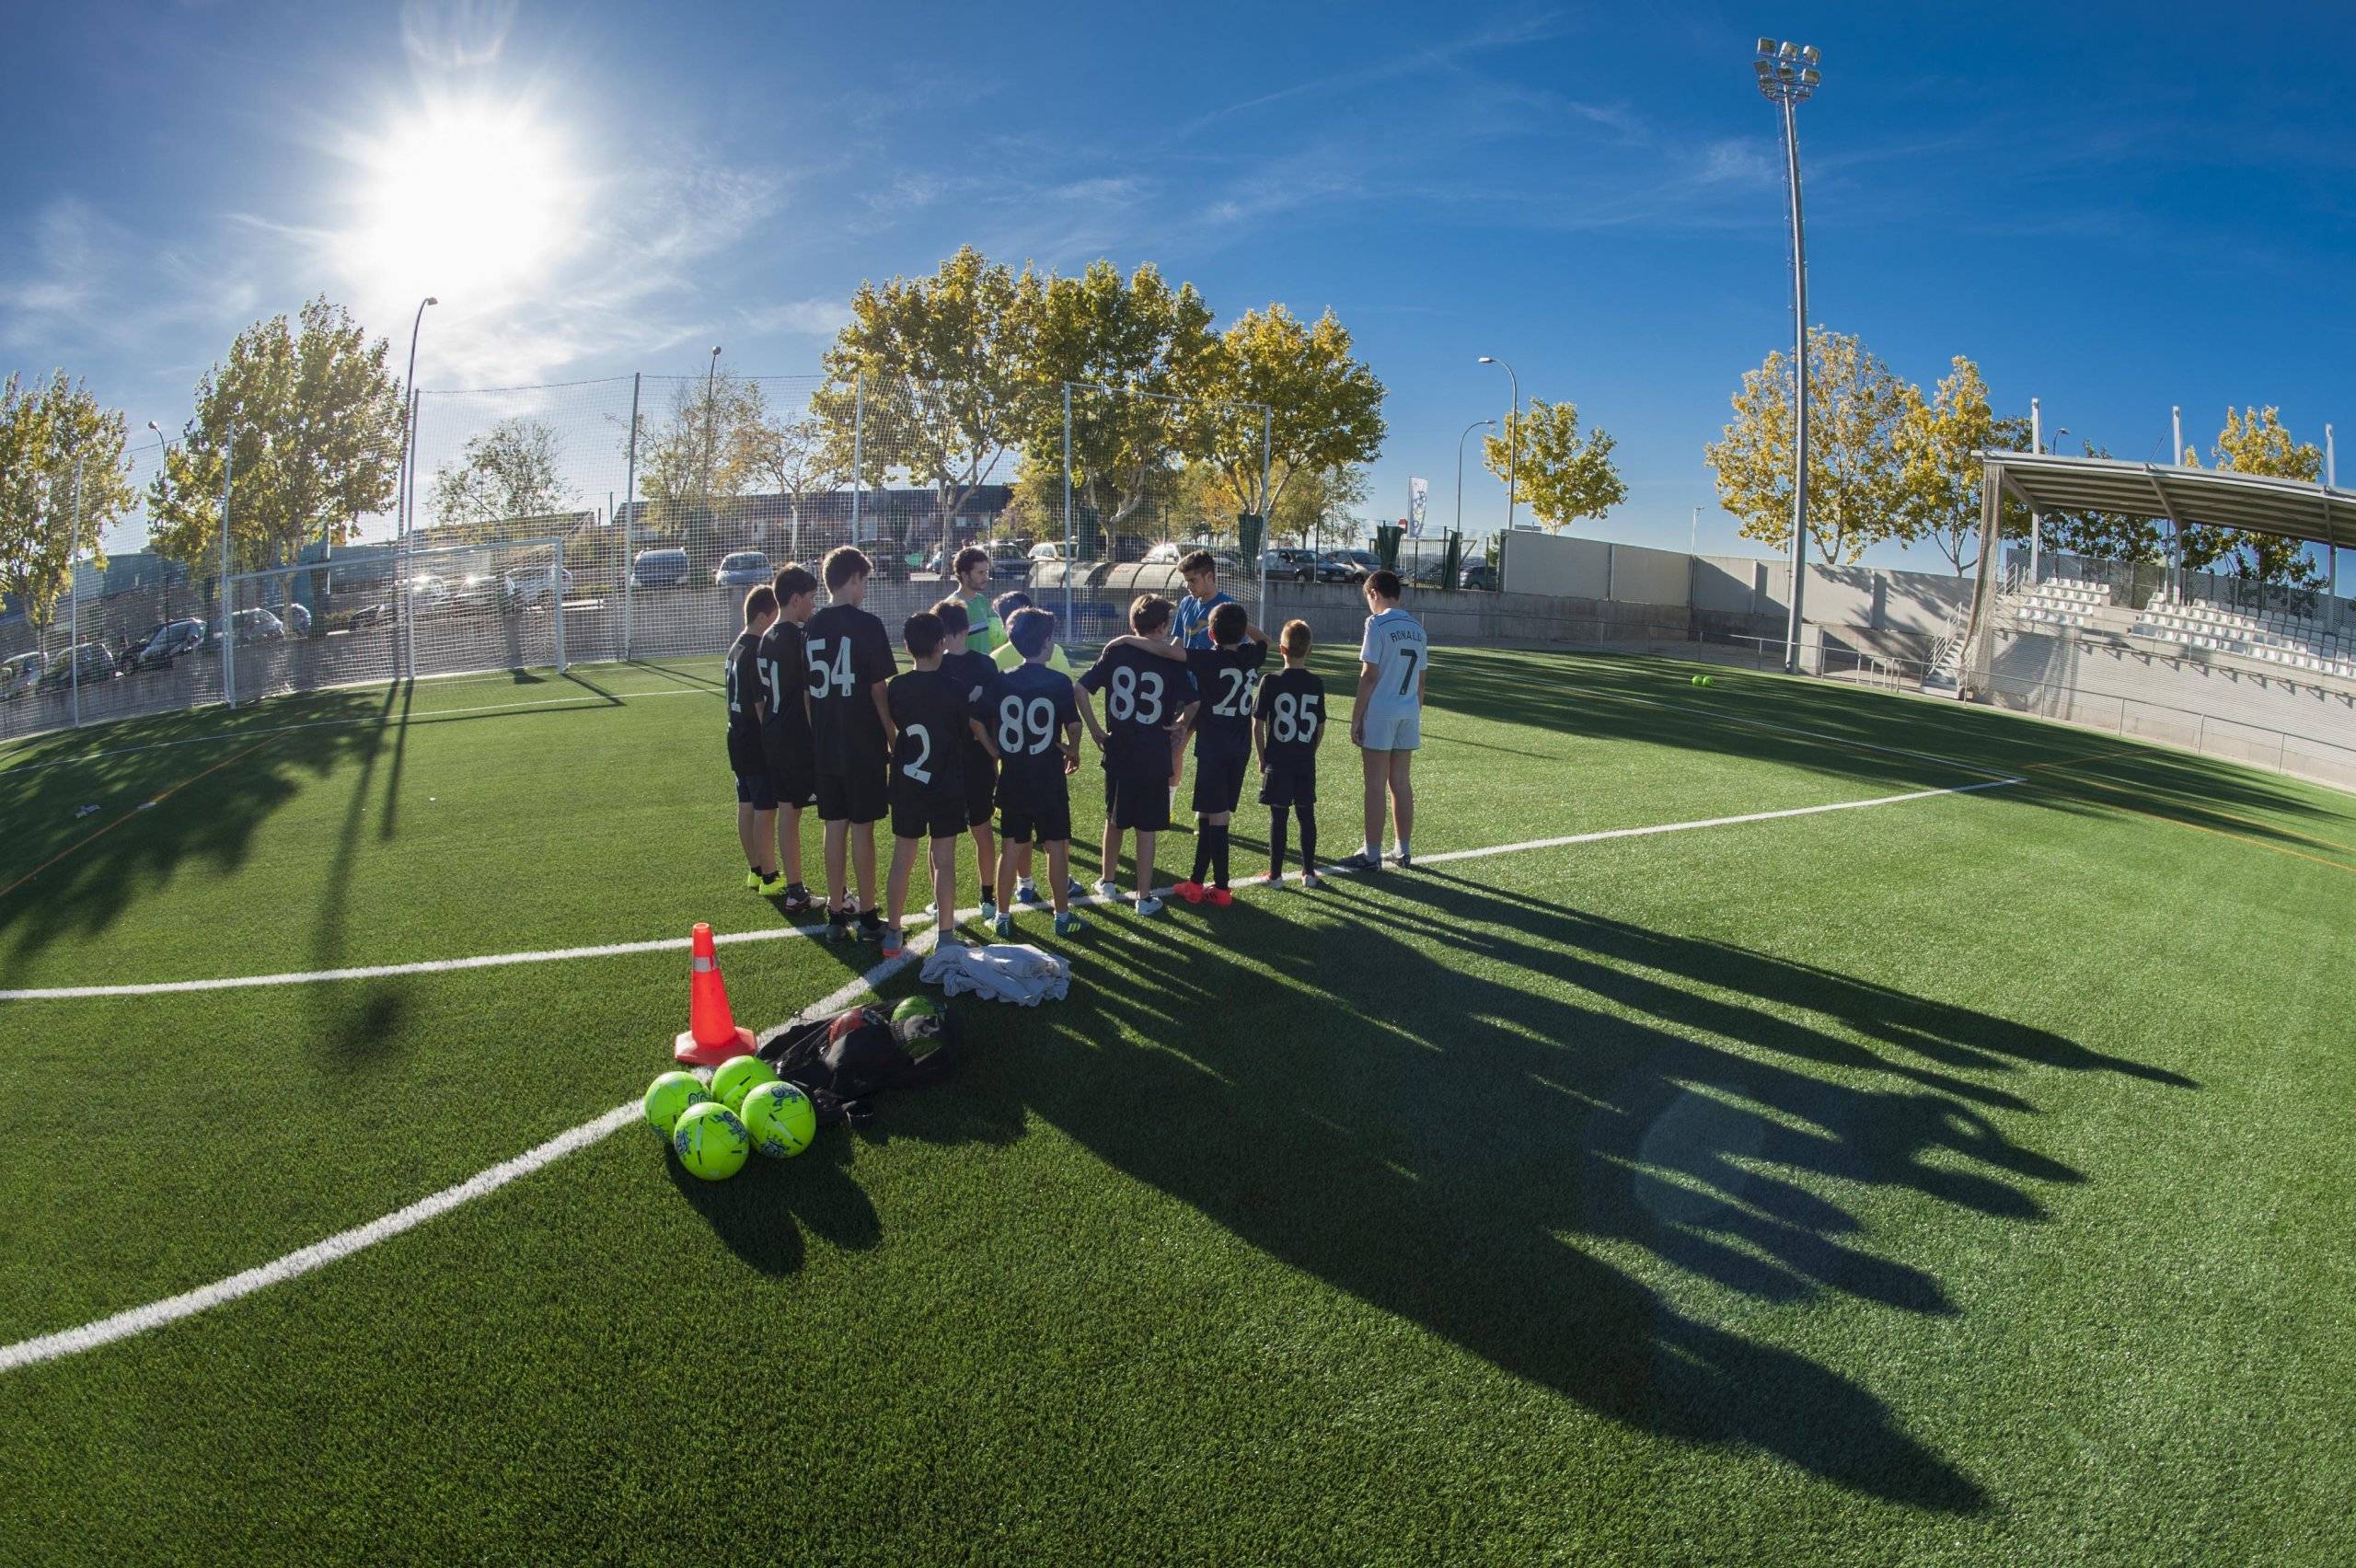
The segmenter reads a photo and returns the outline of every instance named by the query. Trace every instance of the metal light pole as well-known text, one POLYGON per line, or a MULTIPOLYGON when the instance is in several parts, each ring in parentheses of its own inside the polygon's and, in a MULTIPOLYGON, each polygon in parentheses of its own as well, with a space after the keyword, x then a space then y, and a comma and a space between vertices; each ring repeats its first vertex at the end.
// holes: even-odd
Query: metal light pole
POLYGON ((1493 429, 1497 425, 1496 420, 1480 420, 1469 424, 1460 435, 1457 456, 1456 498, 1456 531, 1461 536, 1462 532, 1462 486, 1464 441, 1472 430, 1486 427, 1493 429))
POLYGON ((1509 363, 1496 356, 1484 355, 1479 357, 1478 363, 1484 364, 1497 364, 1507 371, 1511 391, 1511 416, 1507 424, 1508 444, 1508 533, 1514 525, 1517 501, 1519 412, 1518 376, 1509 363))
MULTIPOLYGON (((2337 569, 2339 549, 2335 536, 2327 541, 2327 594, 2334 601, 2333 620, 2336 627, 2340 617, 2338 590, 2337 569)), ((2327 490, 2336 490, 2336 455, 2334 447, 2333 425, 2327 423, 2326 428, 2325 458, 2325 482, 2327 490)))
POLYGON ((1820 81, 1819 50, 1761 37, 1757 41, 1754 67, 1761 93, 1779 109, 1785 151, 1795 304, 1795 408, 1794 512, 1786 674, 1799 674, 1807 543, 1807 287, 1801 190, 1796 138, 1796 108, 1814 93, 1820 81))
POLYGON ((403 465, 402 495, 398 530, 405 539, 413 525, 413 474, 416 441, 414 409, 415 366, 422 315, 426 307, 438 305, 438 297, 426 296, 422 299, 413 317, 411 344, 409 354, 404 402, 410 406, 410 416, 406 435, 403 465))
POLYGON ((716 421, 714 401, 717 361, 723 349, 716 344, 710 352, 707 375, 707 451, 702 476, 703 509, 706 514, 706 526, 716 536, 716 518, 712 509, 711 490, 712 468, 716 456, 716 421))
MULTIPOLYGON (((2189 598, 2189 571, 2184 563, 2184 541, 2181 525, 2171 517, 2172 549, 2176 596, 2179 603, 2189 598)), ((2181 466, 2184 458, 2180 405, 2173 405, 2171 412, 2172 427, 2170 466, 2181 466)))

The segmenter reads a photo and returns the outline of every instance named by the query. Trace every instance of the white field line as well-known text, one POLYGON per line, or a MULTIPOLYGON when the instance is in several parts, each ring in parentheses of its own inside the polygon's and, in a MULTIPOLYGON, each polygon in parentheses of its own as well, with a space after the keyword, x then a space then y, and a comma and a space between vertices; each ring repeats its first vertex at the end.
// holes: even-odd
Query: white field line
MULTIPOLYGON (((76 1327, 0 1347, 0 1374, 83 1353, 154 1330, 317 1270, 413 1228, 600 1141, 642 1117, 641 1103, 633 1100, 560 1134, 531 1149, 382 1217, 215 1283, 76 1327)), ((901 955, 883 962, 814 1005, 808 1013, 820 1017, 840 1010, 920 956, 929 938, 912 939, 901 955)))
MULTIPOLYGON (((348 727, 380 724, 387 730, 426 724, 441 719, 553 707, 582 708, 611 707, 648 698, 687 696, 719 696, 709 688, 686 686, 605 697, 595 692, 525 701, 414 711, 399 718, 387 714, 308 721, 260 729, 236 728, 211 734, 109 749, 8 767, 6 748, 0 748, 0 774, 77 766, 108 758, 173 747, 223 743, 241 738, 275 735, 326 727, 348 727)), ((28 737, 27 741, 7 744, 12 748, 40 737, 28 737)))
MULTIPOLYGON (((417 1227, 605 1138, 639 1117, 641 1107, 633 1100, 557 1136, 532 1149, 374 1221, 208 1286, 70 1329, 0 1347, 0 1374, 80 1354, 165 1325, 303 1275, 417 1227)), ((1496 856, 1525 850, 1854 810, 2001 788, 2027 780, 2009 778, 1844 802, 1636 828, 1609 830, 1423 857, 1426 864, 1496 856)), ((838 1011, 925 953, 938 933, 929 929, 908 940, 901 956, 884 961, 803 1011, 804 1018, 838 1011)), ((960 910, 959 920, 974 918, 977 911, 960 910)), ((1095 904, 1108 901, 1091 897, 1076 903, 1095 904)))
MULTIPOLYGON (((527 951, 376 965, 179 981, 0 989, 0 1002, 91 999, 313 984, 681 951, 687 949, 688 938, 667 938, 558 949, 527 951)), ((1944 795, 1979 791, 2025 782, 2021 778, 2008 776, 1975 784, 1933 789, 1862 800, 1644 826, 1604 830, 1417 857, 1418 864, 1435 864, 1609 840, 1727 826, 1896 804, 1944 795)), ((717 946, 821 936, 826 928, 818 924, 715 935, 717 946)), ((1321 874, 1347 875, 1341 867, 1329 867, 1321 874)))

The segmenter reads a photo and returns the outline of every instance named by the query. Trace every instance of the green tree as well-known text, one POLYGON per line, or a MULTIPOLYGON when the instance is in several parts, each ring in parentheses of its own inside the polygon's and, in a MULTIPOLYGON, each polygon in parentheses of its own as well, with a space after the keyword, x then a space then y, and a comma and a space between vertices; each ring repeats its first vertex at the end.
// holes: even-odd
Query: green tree
POLYGON ((197 385, 194 414, 148 493, 156 548, 193 566, 216 560, 223 469, 234 438, 234 490, 230 509, 232 568, 249 569, 289 559, 314 538, 340 544, 350 538, 362 517, 387 510, 397 494, 406 424, 401 389, 388 369, 388 345, 383 338, 370 341, 347 310, 320 297, 304 305, 294 325, 283 314, 248 329, 197 385))
POLYGON ((1126 278, 1101 259, 1076 278, 1051 276, 1042 287, 1027 380, 1037 395, 1026 402, 1019 436, 1024 450, 1026 487, 1060 506, 1066 384, 1073 384, 1070 403, 1070 478, 1076 513, 1102 536, 1132 530, 1160 515, 1166 532, 1177 502, 1185 458, 1205 444, 1200 414, 1179 399, 1217 381, 1210 361, 1218 350, 1209 308, 1190 283, 1172 287, 1149 262, 1126 278))
POLYGON ((1626 488, 1611 456, 1615 440, 1600 428, 1582 435, 1576 406, 1566 401, 1551 404, 1534 396, 1518 421, 1509 413, 1506 432, 1483 438, 1484 463, 1502 481, 1513 474, 1518 493, 1550 533, 1581 518, 1599 518, 1626 497, 1626 488))
POLYGON ((558 433, 542 421, 513 416, 467 439, 458 458, 437 468, 433 481, 433 511, 438 528, 471 528, 489 537, 489 526, 518 520, 545 519, 572 511, 574 492, 562 475, 562 444, 558 433))
POLYGON ((1253 511, 1271 519, 1271 537, 1283 527, 1286 492, 1296 482, 1373 460, 1388 431, 1380 409, 1386 390, 1369 366, 1352 356, 1352 339, 1329 308, 1314 324, 1302 322, 1279 303, 1264 311, 1247 311, 1218 336, 1211 352, 1179 363, 1176 388, 1195 399, 1188 449, 1208 463, 1221 482, 1222 513, 1253 511))
POLYGON ((843 480, 849 461, 837 463, 829 424, 816 416, 796 417, 770 409, 757 383, 750 385, 747 416, 733 431, 728 468, 739 486, 757 485, 787 501, 790 522, 790 549, 798 555, 802 550, 800 508, 805 499, 834 490, 843 480))
MULTIPOLYGON (((1976 567, 1981 525, 1983 465, 1977 453, 2025 450, 2031 432, 2027 418, 1993 414, 1982 374, 1969 358, 1958 355, 1928 401, 1914 387, 1907 387, 1898 433, 1901 498, 1896 536, 1911 544, 1927 539, 1942 552, 1959 580, 1976 567)), ((2000 536, 2026 539, 2028 513, 2015 502, 2004 497, 1998 511, 2000 536)))
MULTIPOLYGON (((1827 564, 1854 564, 1870 546, 1898 536, 1904 525, 1902 467, 1897 436, 1906 416, 1909 388, 1854 337, 1815 326, 1809 329, 1809 411, 1808 528, 1820 559, 1827 564)), ((1790 360, 1779 351, 1771 352, 1759 369, 1746 373, 1722 440, 1704 448, 1723 507, 1739 520, 1739 534, 1779 549, 1789 547, 1792 524, 1791 470, 1794 432, 1790 360)))
MULTIPOLYGON (((895 474, 932 490, 942 541, 973 492, 1008 460, 1021 432, 1035 419, 1042 388, 1030 368, 1031 348, 1046 284, 1027 266, 1020 275, 966 246, 942 262, 934 276, 862 283, 851 301, 851 317, 824 357, 828 381, 813 398, 811 409, 828 435, 823 466, 849 476, 856 445, 860 483, 881 486, 895 474)), ((906 521, 894 521, 895 548, 906 553, 906 521)))
POLYGON ((730 370, 719 369, 705 376, 678 378, 671 384, 667 409, 639 432, 638 482, 646 530, 661 536, 683 533, 692 562, 708 570, 718 551, 719 515, 739 488, 745 445, 739 433, 761 418, 765 409, 756 386, 730 370))
MULTIPOLYGON (((2189 522, 2184 526, 2183 565, 2197 571, 2228 563, 2234 575, 2249 581, 2310 588, 2322 582, 2323 574, 2307 557, 2301 540, 2189 522)), ((2296 441, 2282 423, 2276 406, 2228 410, 2211 455, 2216 467, 2238 472, 2316 482, 2322 474, 2322 452, 2314 444, 2296 441)), ((2183 456, 2186 466, 2200 467, 2199 453, 2189 448, 2183 456)))
POLYGON ((53 619, 56 602, 68 591, 74 561, 85 553, 104 569, 103 532, 136 499, 124 472, 125 420, 121 411, 102 409, 86 386, 59 370, 47 382, 28 389, 15 374, 0 386, 0 601, 24 606, 32 624, 45 627, 53 619))

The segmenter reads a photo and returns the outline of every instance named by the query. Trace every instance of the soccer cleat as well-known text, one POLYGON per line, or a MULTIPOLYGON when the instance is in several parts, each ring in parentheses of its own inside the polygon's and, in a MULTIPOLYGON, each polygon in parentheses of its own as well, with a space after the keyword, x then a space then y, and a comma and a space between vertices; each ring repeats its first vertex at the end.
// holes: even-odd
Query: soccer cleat
POLYGON ((1162 912, 1164 905, 1161 897, 1148 896, 1137 900, 1134 912, 1140 917, 1153 917, 1162 912))
POLYGON ((1078 878, 1072 878, 1067 883, 1067 897, 1070 900, 1082 899, 1089 895, 1084 885, 1078 878))
POLYGON ((1272 869, 1263 873, 1258 880, 1264 887, 1276 887, 1282 885, 1284 880, 1282 872, 1272 869))
POLYGON ((1193 881, 1177 882, 1172 891, 1191 905, 1198 905, 1204 901, 1207 890, 1203 884, 1193 881))
POLYGON ((830 906, 827 912, 828 940, 836 942, 846 942, 855 940, 855 933, 849 912, 830 906))
POLYGON ((1213 887, 1207 894, 1208 902, 1215 907, 1227 907, 1231 905, 1234 901, 1231 890, 1224 887, 1213 887))
POLYGON ((1410 854, 1403 850, 1394 850, 1390 859, 1398 869, 1412 869, 1412 860, 1410 854))
MULTIPOLYGON (((863 940, 879 940, 884 933, 884 923, 880 910, 869 910, 861 912, 858 917, 859 933, 863 940)), ((897 936, 896 930, 892 934, 897 936)))
POLYGON ((1019 882, 1014 894, 1014 901, 1020 905, 1035 905, 1042 902, 1042 898, 1036 888, 1031 881, 1026 879, 1019 882))
POLYGON ((1300 877, 1300 884, 1302 888, 1312 891, 1320 889, 1323 886, 1322 880, 1315 870, 1305 870, 1300 877))
POLYGON ((1100 880, 1096 886, 1096 895, 1109 902, 1122 902, 1124 895, 1118 884, 1110 879, 1100 880))
POLYGON ((881 933, 881 945, 882 956, 887 959, 896 958, 902 955, 904 949, 902 933, 896 928, 887 928, 881 933))
POLYGON ((745 884, 747 890, 758 891, 762 884, 762 879, 759 873, 756 870, 748 869, 745 880, 745 884))
POLYGON ((803 915, 816 908, 818 904, 801 882, 789 882, 783 895, 783 911, 791 916, 803 915))
POLYGON ((1336 869, 1352 871, 1373 871, 1382 870, 1382 862, 1380 857, 1369 855, 1362 850, 1337 863, 1336 869))
POLYGON ((978 912, 980 920, 987 925, 993 925, 999 917, 999 911, 992 899, 986 897, 979 902, 978 912))
POLYGON ((1059 937, 1073 935, 1087 928, 1077 913, 1068 911, 1056 915, 1054 924, 1055 934, 1059 937))
POLYGON ((780 873, 761 880, 756 885, 756 890, 762 896, 771 898, 783 898, 787 894, 789 885, 780 873))
POLYGON ((996 916, 992 925, 993 933, 999 938, 1011 938, 1014 934, 1013 917, 1010 914, 1002 913, 996 916))

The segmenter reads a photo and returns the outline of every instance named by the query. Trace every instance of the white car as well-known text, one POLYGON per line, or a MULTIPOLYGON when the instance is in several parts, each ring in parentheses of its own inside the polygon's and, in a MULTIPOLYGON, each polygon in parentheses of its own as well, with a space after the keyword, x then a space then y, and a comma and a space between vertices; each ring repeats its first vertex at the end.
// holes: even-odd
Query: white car
MULTIPOLYGON (((555 579, 555 568, 532 568, 509 572, 504 581, 504 594, 507 604, 514 608, 545 607, 549 599, 551 585, 555 579)), ((562 572, 560 593, 568 597, 573 590, 573 574, 567 569, 562 572)))
POLYGON ((431 573, 421 573, 411 578, 408 585, 408 592, 413 614, 430 614, 448 610, 452 601, 451 590, 444 578, 431 573))
POLYGON ((1042 542, 1032 547, 1028 553, 1028 560, 1034 565, 1045 563, 1060 563, 1064 559, 1060 544, 1054 542, 1042 542))
POLYGON ((0 698, 10 698, 30 692, 40 682, 47 664, 47 654, 39 651, 32 651, 0 663, 0 698))

